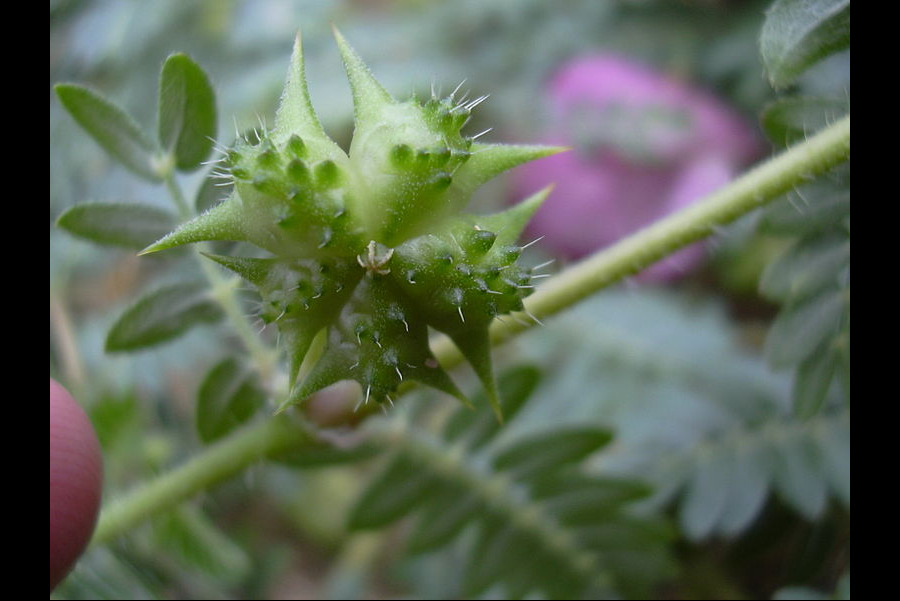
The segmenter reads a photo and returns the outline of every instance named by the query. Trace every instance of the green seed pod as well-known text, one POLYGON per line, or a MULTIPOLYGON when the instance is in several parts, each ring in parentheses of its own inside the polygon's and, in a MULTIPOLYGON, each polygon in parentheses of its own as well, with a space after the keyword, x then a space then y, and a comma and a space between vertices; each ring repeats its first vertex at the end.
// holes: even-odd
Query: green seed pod
POLYGON ((261 299, 260 319, 277 327, 287 355, 292 388, 287 404, 299 403, 315 391, 345 378, 360 382, 364 402, 389 400, 403 380, 417 380, 466 401, 428 348, 428 326, 448 334, 476 370, 499 417, 499 405, 491 367, 488 327, 496 316, 522 309, 522 299, 531 291, 530 274, 515 263, 523 249, 515 243, 528 220, 549 192, 544 190, 509 210, 485 217, 462 213, 476 188, 509 168, 562 150, 554 147, 481 144, 461 132, 473 108, 487 97, 465 102, 449 97, 398 101, 388 94, 339 33, 335 33, 354 98, 355 132, 347 154, 326 135, 311 105, 305 78, 299 35, 274 128, 237 141, 225 156, 235 185, 231 197, 142 251, 148 253, 203 240, 245 241, 271 253, 270 259, 208 256, 256 286, 261 299), (327 346, 307 376, 297 382, 298 370, 316 334, 327 330, 327 346))

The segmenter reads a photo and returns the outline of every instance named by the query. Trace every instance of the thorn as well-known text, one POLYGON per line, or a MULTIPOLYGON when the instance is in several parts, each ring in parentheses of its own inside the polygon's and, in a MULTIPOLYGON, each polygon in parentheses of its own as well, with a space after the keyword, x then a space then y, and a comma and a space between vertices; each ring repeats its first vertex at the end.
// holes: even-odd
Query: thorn
POLYGON ((386 394, 385 396, 392 407, 394 406, 394 404, 391 397, 389 397, 391 396, 386 394))
POLYGON ((407 333, 409 332, 409 327, 407 321, 404 319, 400 320, 403 322, 407 333))
POLYGON ((460 318, 463 324, 465 321, 461 307, 462 306, 459 306, 457 307, 460 318))
POLYGON ((541 279, 543 278, 552 277, 552 274, 536 274, 538 275, 533 275, 532 274, 531 279, 541 279))
POLYGON ((526 308, 524 311, 533 321, 542 326, 544 326, 543 322, 542 322, 535 316, 529 311, 526 308))
POLYGON ((397 366, 395 366, 395 371, 397 374, 401 382, 402 380, 403 382, 403 376, 401 372, 397 366))
POLYGON ((455 95, 464 84, 467 80, 465 77, 456 87, 450 94, 449 97, 452 101, 455 95))
POLYGON ((494 127, 491 127, 471 137, 470 139, 474 141, 475 140, 484 135, 492 131, 494 127))
POLYGON ((556 261, 556 259, 551 259, 531 268, 531 271, 533 271, 541 269, 544 267, 548 266, 556 261))
POLYGON ((464 107, 470 111, 489 98, 491 96, 488 94, 480 97, 472 101, 464 107))
POLYGON ((545 236, 541 235, 543 236, 541 236, 522 246, 520 250, 524 250, 542 240, 545 236))
POLYGON ((240 134, 238 125, 236 117, 233 113, 232 118, 233 116, 233 121, 235 132, 235 138, 238 139, 240 138, 240 134))
POLYGON ((367 405, 369 400, 371 384, 367 385, 367 386, 365 398, 365 404, 367 405))
MULTIPOLYGON (((256 116, 259 124, 265 138, 268 135, 267 126, 265 122, 259 114, 260 113, 256 113, 256 116)), ((257 137, 259 140, 259 135, 257 131, 257 137)))
POLYGON ((359 360, 349 367, 350 370, 352 370, 359 366, 359 360))

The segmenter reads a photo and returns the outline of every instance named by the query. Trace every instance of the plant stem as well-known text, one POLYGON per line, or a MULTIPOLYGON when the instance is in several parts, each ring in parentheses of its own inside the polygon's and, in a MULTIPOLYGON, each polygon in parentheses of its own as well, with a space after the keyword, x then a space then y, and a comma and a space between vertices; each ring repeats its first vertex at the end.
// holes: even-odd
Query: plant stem
MULTIPOLYGON (((724 225, 849 159, 850 153, 850 120, 848 116, 800 144, 760 165, 705 199, 644 229, 554 277, 527 300, 528 310, 539 317, 546 317, 578 302, 591 294, 644 268, 684 246, 698 240, 724 225)), ((268 421, 244 429, 204 451, 187 464, 145 486, 103 512, 92 544, 99 544, 110 540, 155 514, 169 508, 207 487, 229 478, 260 458, 302 444, 310 435, 278 416, 268 421)), ((460 353, 445 336, 432 343, 434 354, 445 367, 452 367, 462 360, 460 353)), ((530 327, 508 321, 495 323, 491 329, 492 342, 499 343, 530 327)))
MULTIPOLYGON (((198 243, 192 246, 192 250, 208 281, 211 285, 214 299, 218 302, 250 356, 253 364, 265 388, 271 392, 271 381, 277 362, 277 352, 264 344, 247 319, 235 295, 235 291, 240 282, 240 277, 224 277, 215 265, 201 254, 210 251, 206 243, 198 243)), ((166 186, 178 209, 180 217, 185 221, 193 217, 194 213, 190 208, 173 174, 169 173, 165 178, 166 186)))
POLYGON ((173 508, 186 499, 241 472, 253 464, 268 457, 301 446, 313 437, 309 432, 288 416, 277 416, 250 425, 206 449, 182 466, 160 477, 121 499, 113 502, 103 510, 91 542, 92 546, 106 543, 129 531, 154 515, 173 508))
MULTIPOLYGON (((537 318, 547 317, 573 305, 605 287, 638 272, 679 249, 708 235, 717 229, 788 192, 796 186, 816 177, 850 158, 850 119, 849 115, 805 141, 757 166, 721 189, 686 208, 642 229, 612 246, 567 269, 549 280, 525 300, 526 309, 537 318)), ((535 323, 520 323, 514 320, 496 321, 491 328, 491 340, 495 345, 531 327, 535 323)), ((432 349, 444 367, 452 367, 463 359, 448 337, 442 336, 432 342, 432 349)))

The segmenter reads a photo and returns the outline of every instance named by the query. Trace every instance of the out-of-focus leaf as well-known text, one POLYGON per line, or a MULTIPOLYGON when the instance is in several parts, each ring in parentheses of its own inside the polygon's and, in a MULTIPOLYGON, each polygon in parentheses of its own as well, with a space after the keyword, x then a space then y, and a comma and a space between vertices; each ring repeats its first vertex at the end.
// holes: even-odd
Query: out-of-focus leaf
POLYGON ((833 231, 850 215, 850 197, 849 182, 833 182, 825 178, 799 187, 787 194, 784 199, 776 202, 767 209, 761 220, 761 224, 765 231, 775 234, 798 236, 833 231))
POLYGON ((105 347, 107 352, 132 351, 141 349, 170 340, 182 334, 195 325, 214 322, 221 318, 222 313, 218 305, 210 298, 208 288, 202 283, 179 283, 166 286, 145 295, 119 317, 108 333, 105 347))
POLYGON ((839 275, 850 264, 850 244, 849 239, 831 236, 799 242, 787 250, 776 260, 767 267, 760 282, 760 291, 769 298, 783 300, 799 300, 819 291, 828 285, 834 286, 839 283, 839 275))
POLYGON ((359 499, 349 516, 348 527, 352 530, 370 529, 384 526, 398 519, 426 500, 428 492, 432 490, 436 482, 435 477, 414 463, 406 454, 400 454, 394 458, 388 466, 373 479, 359 499))
POLYGON ((326 441, 304 445, 302 449, 292 450, 274 457, 272 459, 287 466, 299 468, 312 468, 327 467, 368 460, 379 454, 382 450, 379 446, 366 442, 362 442, 347 448, 342 448, 326 441))
POLYGON ((700 463, 696 467, 680 510, 679 516, 682 529, 691 540, 699 540, 708 536, 725 510, 727 501, 732 484, 732 473, 730 469, 730 460, 731 448, 721 447, 712 452, 702 454, 700 463))
POLYGON ((843 503, 848 507, 850 506, 851 470, 850 460, 851 452, 850 417, 848 412, 843 419, 834 423, 826 423, 817 433, 817 442, 822 454, 824 472, 829 486, 843 503))
POLYGON ((847 99, 818 97, 788 97, 777 100, 765 108, 761 117, 761 122, 766 134, 775 144, 785 147, 804 140, 818 131, 840 118, 850 110, 847 99))
POLYGON ((158 549, 170 553, 182 565, 202 572, 224 585, 237 583, 246 576, 251 566, 251 562, 245 551, 222 532, 200 511, 189 506, 182 506, 161 516, 154 524, 153 537, 158 549))
POLYGON ((804 418, 810 417, 818 413, 823 403, 831 384, 836 365, 836 356, 830 349, 824 349, 819 352, 815 353, 798 367, 795 374, 793 393, 795 411, 799 417, 804 418))
POLYGON ((762 508, 768 496, 771 473, 771 459, 768 449, 750 443, 736 444, 732 457, 734 464, 730 469, 732 473, 732 479, 727 501, 718 524, 718 529, 728 535, 734 535, 746 529, 762 508))
MULTIPOLYGON (((530 397, 540 381, 540 370, 534 366, 517 366, 501 374, 498 379, 498 387, 502 413, 507 422, 511 421, 530 397)), ((449 442, 465 437, 470 448, 477 449, 493 437, 501 427, 495 417, 460 407, 448 421, 444 429, 444 436, 449 442)), ((472 402, 477 407, 488 403, 483 392, 479 392, 472 402)))
POLYGON ((824 478, 821 451, 808 436, 787 435, 777 440, 777 459, 774 474, 775 483, 780 494, 785 501, 809 520, 814 520, 820 516, 825 507, 827 496, 827 484, 824 478))
POLYGON ((779 589, 771 598, 775 601, 789 600, 800 601, 823 601, 828 599, 828 595, 807 587, 793 586, 779 589))
POLYGON ((589 477, 576 473, 568 473, 562 472, 551 472, 540 478, 530 487, 537 500, 541 500, 552 514, 563 524, 575 526, 584 526, 610 520, 610 516, 624 505, 648 496, 653 491, 648 485, 631 480, 589 477))
POLYGON ((58 217, 57 224, 70 233, 77 236, 99 244, 118 246, 139 250, 162 237, 173 229, 176 223, 174 216, 166 211, 146 205, 117 203, 83 203, 71 207, 58 217))
POLYGON ((217 122, 214 92, 204 71, 185 54, 178 53, 168 57, 161 69, 158 108, 158 140, 164 151, 174 154, 176 168, 185 171, 196 169, 209 156, 216 133, 217 122))
POLYGON ((834 336, 840 325, 840 320, 845 308, 845 297, 842 290, 836 290, 817 296, 793 306, 788 307, 780 313, 773 323, 766 341, 765 351, 767 359, 775 367, 790 367, 810 357, 829 337, 834 336))
POLYGON ((771 83, 775 88, 782 88, 792 83, 805 69, 832 53, 848 48, 850 44, 850 0, 777 0, 767 11, 760 39, 761 55, 771 83))
POLYGON ((454 537, 467 525, 477 518, 476 513, 485 509, 476 496, 457 490, 447 486, 434 496, 434 501, 422 511, 407 542, 407 550, 411 553, 420 553, 429 551, 448 543, 454 537))
POLYGON ((161 179, 154 166, 153 156, 155 150, 153 145, 132 118, 123 110, 96 92, 75 84, 59 84, 54 87, 58 97, 65 108, 72 116, 112 158, 117 160, 134 173, 148 180, 157 181, 161 179))
POLYGON ((524 561, 529 553, 533 553, 531 543, 522 531, 512 527, 500 518, 489 518, 483 521, 475 544, 468 558, 463 579, 463 594, 467 597, 477 596, 499 579, 503 579, 506 574, 524 561))
POLYGON ((493 463, 498 470, 510 472, 518 479, 532 477, 547 470, 556 469, 565 464, 579 461, 609 443, 612 438, 611 432, 607 429, 596 427, 585 426, 581 427, 566 427, 525 437, 499 453, 493 463))
POLYGON ((229 357, 216 364, 206 376, 198 391, 196 409, 196 427, 201 440, 207 444, 224 436, 248 420, 263 405, 266 396, 254 372, 234 357, 229 357))

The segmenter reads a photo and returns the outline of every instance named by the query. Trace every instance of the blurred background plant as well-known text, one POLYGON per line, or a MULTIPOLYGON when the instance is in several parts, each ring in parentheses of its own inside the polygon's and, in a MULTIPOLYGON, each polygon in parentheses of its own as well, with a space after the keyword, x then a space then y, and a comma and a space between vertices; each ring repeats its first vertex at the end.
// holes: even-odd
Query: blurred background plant
MULTIPOLYGON (((386 416, 365 420, 366 445, 348 453, 326 449, 256 466, 108 545, 92 547, 54 596, 58 598, 474 598, 601 596, 729 598, 849 597, 849 165, 736 222, 668 267, 611 289, 496 350, 510 423, 501 428, 433 393, 416 392, 386 416)), ((231 143, 232 125, 243 132, 274 116, 294 35, 302 26, 310 91, 325 128, 345 148, 352 132, 352 106, 329 25, 336 24, 392 93, 427 95, 432 81, 447 92, 463 79, 473 95, 491 94, 468 127, 473 132, 493 127, 491 140, 571 144, 575 151, 526 165, 482 189, 477 210, 485 213, 555 180, 560 186, 533 227, 541 253, 561 266, 718 187, 756 159, 802 140, 849 110, 849 2, 688 1, 552 2, 533 0, 405 0, 364 2, 56 0, 50 3, 50 81, 89 84, 149 126, 155 119, 159 67, 173 51, 186 52, 207 71, 216 91, 220 141, 231 143), (604 85, 629 110, 603 119, 572 99, 573 84, 602 109, 604 85), (656 104, 634 107, 625 89, 656 104), (576 243, 558 238, 568 230, 586 232, 576 243), (583 158, 607 148, 620 156, 583 158), (846 46, 832 43, 845 23, 846 46), (633 134, 649 123, 656 138, 633 134)), ((226 405, 246 418, 264 403, 265 393, 239 366, 234 335, 199 299, 199 314, 176 338, 132 353, 107 352, 106 333, 137 296, 194 278, 200 269, 182 254, 136 259, 134 251, 168 231, 175 220, 162 187, 133 177, 90 141, 53 95, 50 100, 50 370, 88 410, 104 451, 106 502, 183 462, 231 427, 197 423, 197 397, 209 399, 218 384, 232 391, 226 405), (55 222, 65 212, 88 201, 141 205, 144 231, 111 238, 55 222)), ((222 198, 200 169, 181 182, 199 211, 222 198)), ((339 398, 357 391, 338 387, 327 393, 339 398)), ((337 440, 359 436, 340 429, 337 440)))

